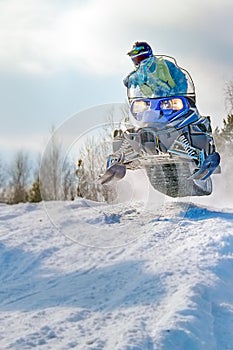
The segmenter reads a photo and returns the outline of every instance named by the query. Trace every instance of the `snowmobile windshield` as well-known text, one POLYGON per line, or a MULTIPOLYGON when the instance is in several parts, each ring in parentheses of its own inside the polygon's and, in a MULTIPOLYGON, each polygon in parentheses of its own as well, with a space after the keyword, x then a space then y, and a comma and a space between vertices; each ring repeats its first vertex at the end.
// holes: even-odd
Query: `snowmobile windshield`
POLYGON ((127 92, 129 101, 139 98, 155 98, 177 96, 177 95, 184 96, 195 97, 195 88, 191 77, 185 69, 179 67, 175 59, 169 56, 161 56, 155 55, 142 62, 135 72, 132 73, 129 77, 129 82, 127 92))

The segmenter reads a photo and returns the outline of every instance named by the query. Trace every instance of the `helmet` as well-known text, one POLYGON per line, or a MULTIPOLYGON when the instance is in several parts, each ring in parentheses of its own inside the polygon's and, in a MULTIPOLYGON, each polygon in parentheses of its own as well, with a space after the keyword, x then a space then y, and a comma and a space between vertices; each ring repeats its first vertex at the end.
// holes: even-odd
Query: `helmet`
POLYGON ((140 64, 141 62, 142 61, 154 55, 153 54, 151 47, 145 42, 136 42, 133 46, 132 50, 127 53, 131 58, 133 62, 136 66, 140 64))

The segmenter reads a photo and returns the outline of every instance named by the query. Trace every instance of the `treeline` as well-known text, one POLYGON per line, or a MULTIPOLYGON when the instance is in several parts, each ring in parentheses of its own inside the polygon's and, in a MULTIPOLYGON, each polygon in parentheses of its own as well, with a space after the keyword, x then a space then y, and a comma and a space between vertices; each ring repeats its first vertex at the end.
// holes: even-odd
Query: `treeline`
POLYGON ((21 150, 17 152, 8 163, 0 157, 0 202, 10 204, 15 204, 23 202, 39 202, 43 200, 49 201, 56 200, 73 200, 77 197, 81 197, 95 201, 111 202, 114 200, 115 190, 106 186, 100 186, 97 180, 100 174, 104 173, 106 164, 106 157, 111 151, 111 136, 108 131, 103 130, 102 134, 87 138, 75 157, 66 153, 61 140, 56 137, 56 133, 52 134, 49 142, 42 156, 38 156, 36 160, 31 158, 28 152, 21 150))
POLYGON ((74 153, 70 152, 70 145, 65 147, 62 138, 63 136, 67 142, 67 134, 65 138, 60 129, 51 128, 50 135, 50 139, 42 155, 32 158, 28 151, 22 150, 17 151, 10 161, 6 161, 0 156, 0 202, 10 204, 15 204, 23 202, 34 202, 60 200, 74 200, 76 197, 80 197, 95 201, 110 202, 114 201, 116 191, 114 187, 102 186, 97 181, 100 174, 105 172, 107 156, 112 150, 112 130, 118 125, 114 120, 121 120, 124 116, 128 114, 128 105, 126 104, 119 108, 112 106, 108 109, 103 109, 103 115, 106 114, 106 122, 96 129, 91 133, 86 135, 81 145, 77 145, 74 153))
MULTIPOLYGON (((0 163, 0 202, 10 204, 14 204, 26 202, 39 202, 43 199, 41 190, 40 175, 40 163, 41 159, 38 155, 38 160, 32 159, 29 154, 29 153, 23 150, 20 150, 15 154, 9 162, 7 162, 1 158, 0 163)), ((59 199, 72 199, 72 194, 70 189, 70 193, 65 197, 59 199)), ((68 186, 64 181, 63 186, 68 186)), ((67 182, 72 180, 67 178, 67 182)), ((69 170, 71 175, 70 168, 69 170)))

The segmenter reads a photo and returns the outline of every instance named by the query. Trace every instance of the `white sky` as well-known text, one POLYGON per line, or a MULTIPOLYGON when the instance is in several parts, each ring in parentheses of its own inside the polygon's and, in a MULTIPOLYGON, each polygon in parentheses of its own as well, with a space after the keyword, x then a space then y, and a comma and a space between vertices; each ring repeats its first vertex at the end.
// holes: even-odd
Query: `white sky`
POLYGON ((22 146, 40 148, 52 125, 59 125, 70 115, 95 105, 114 102, 125 102, 126 94, 122 81, 125 76, 133 67, 126 53, 131 47, 134 41, 141 40, 149 42, 156 53, 174 56, 180 65, 190 71, 196 86, 198 107, 201 113, 211 115, 214 127, 221 124, 227 113, 224 107, 224 87, 227 81, 233 80, 233 0, 189 0, 165 1, 146 0, 142 2, 138 0, 66 0, 0 0, 0 94, 1 98, 0 111, 1 124, 0 145, 2 152, 22 146))

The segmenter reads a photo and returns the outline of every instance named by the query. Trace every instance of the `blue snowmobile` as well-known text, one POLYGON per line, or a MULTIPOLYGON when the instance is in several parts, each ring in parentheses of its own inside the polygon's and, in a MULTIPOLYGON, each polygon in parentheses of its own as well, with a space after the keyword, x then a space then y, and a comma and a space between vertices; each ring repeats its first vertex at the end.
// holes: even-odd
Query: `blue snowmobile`
POLYGON ((171 197, 198 196, 208 195, 212 193, 212 185, 211 174, 220 172, 220 155, 216 152, 214 140, 212 134, 210 117, 200 115, 196 106, 195 88, 191 77, 187 71, 179 67, 174 58, 167 56, 157 56, 158 60, 163 60, 167 62, 167 66, 176 67, 181 71, 186 80, 185 90, 181 85, 179 89, 170 88, 161 92, 161 87, 159 81, 157 87, 155 79, 153 91, 149 89, 150 85, 146 81, 141 84, 128 84, 127 94, 129 103, 129 112, 120 125, 119 129, 113 131, 113 153, 108 157, 106 173, 100 177, 100 183, 104 184, 122 179, 128 169, 132 170, 144 168, 153 187, 157 190, 171 197))

